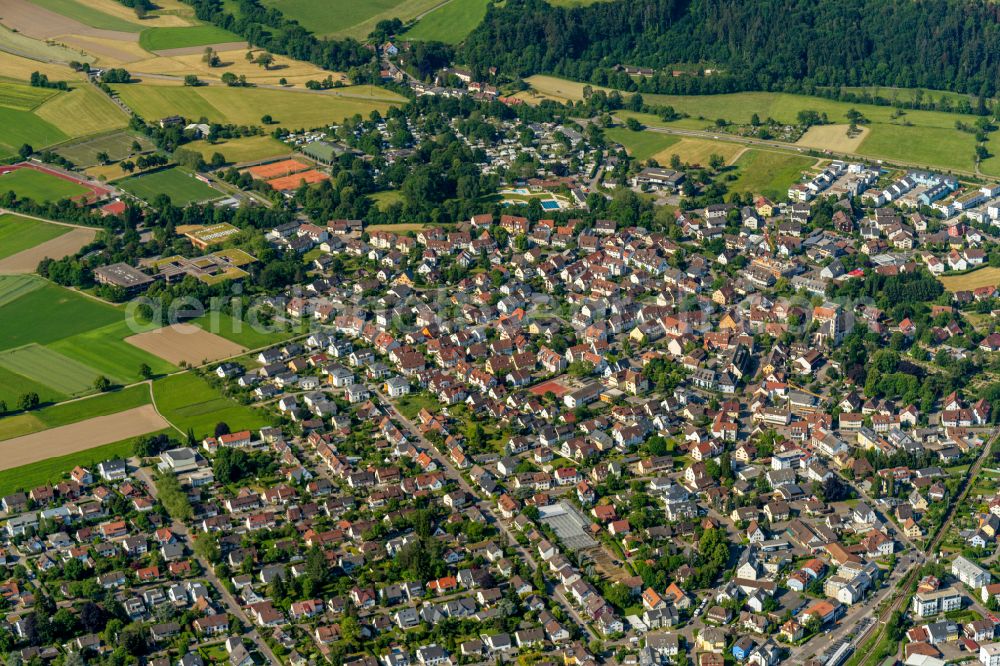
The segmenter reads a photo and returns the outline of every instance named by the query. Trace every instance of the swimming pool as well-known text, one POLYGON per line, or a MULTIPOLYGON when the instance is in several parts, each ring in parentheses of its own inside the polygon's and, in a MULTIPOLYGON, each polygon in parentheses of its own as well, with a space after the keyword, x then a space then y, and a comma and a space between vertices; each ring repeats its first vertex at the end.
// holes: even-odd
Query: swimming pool
POLYGON ((560 209, 560 205, 557 201, 553 200, 545 200, 540 203, 541 207, 545 210, 556 210, 560 209))

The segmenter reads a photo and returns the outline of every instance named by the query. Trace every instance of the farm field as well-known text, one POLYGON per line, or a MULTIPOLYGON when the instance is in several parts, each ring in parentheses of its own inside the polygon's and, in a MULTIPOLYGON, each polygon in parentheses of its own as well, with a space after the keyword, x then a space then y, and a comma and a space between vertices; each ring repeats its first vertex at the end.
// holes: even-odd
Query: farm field
POLYGON ((158 414, 152 405, 145 405, 125 411, 91 418, 75 423, 10 439, 0 443, 0 469, 9 469, 40 462, 54 456, 77 454, 101 445, 164 430, 170 424, 158 414))
MULTIPOLYGON (((728 94, 693 96, 646 94, 642 96, 648 104, 673 106, 675 110, 709 123, 721 118, 733 123, 748 123, 755 112, 762 120, 770 117, 780 122, 795 123, 799 111, 810 110, 826 115, 832 123, 844 123, 848 109, 856 109, 870 122, 866 126, 869 132, 857 149, 858 154, 870 157, 916 163, 920 166, 969 170, 973 168, 974 136, 955 129, 956 120, 974 125, 976 116, 933 111, 907 111, 899 118, 892 117, 898 110, 889 107, 841 102, 818 97, 781 93, 749 92, 728 94)), ((525 79, 541 96, 564 100, 582 99, 584 84, 556 77, 540 75, 525 79)), ((989 164, 1000 175, 1000 160, 995 160, 996 165, 989 164)))
POLYGON ((76 137, 123 128, 128 124, 128 116, 106 96, 89 84, 79 83, 70 91, 61 93, 35 109, 35 115, 40 119, 51 124, 70 137, 76 137))
POLYGON ((641 161, 645 161, 669 147, 675 144, 679 141, 678 137, 663 133, 644 131, 635 132, 623 127, 614 127, 605 130, 605 136, 610 140, 622 144, 631 155, 641 161))
POLYGON ((684 137, 652 156, 661 164, 665 165, 669 164, 673 155, 677 155, 684 164, 707 166, 713 154, 721 156, 726 164, 730 164, 747 149, 739 143, 720 141, 714 141, 710 139, 690 138, 684 137))
POLYGON ((12 275, 34 273, 40 261, 45 258, 59 259, 75 253, 95 239, 98 230, 91 228, 81 228, 63 227, 68 232, 5 258, 0 258, 0 275, 12 275))
POLYGON ((261 3, 267 7, 277 7, 285 16, 296 20, 307 29, 321 36, 353 37, 359 39, 364 39, 381 19, 400 18, 404 23, 435 7, 442 0, 369 0, 365 2, 339 2, 317 3, 312 0, 265 0, 261 3))
POLYGON ((97 154, 104 151, 112 161, 119 161, 132 155, 132 142, 138 142, 143 151, 153 150, 154 146, 147 138, 139 134, 134 134, 124 131, 119 131, 92 137, 63 144, 54 148, 53 151, 79 166, 91 166, 97 164, 97 154))
POLYGON ((189 324, 175 324, 169 326, 127 337, 125 342, 150 354, 156 355, 169 363, 179 365, 198 365, 220 359, 240 355, 246 348, 227 339, 209 332, 203 328, 189 324))
POLYGON ((129 410, 150 403, 150 390, 148 385, 143 384, 70 402, 55 405, 26 413, 0 418, 0 441, 82 421, 93 417, 107 415, 129 410))
POLYGON ((32 0, 32 3, 93 28, 125 32, 138 32, 143 29, 136 23, 104 12, 89 3, 81 2, 74 0, 32 0))
POLYGON ((406 31, 405 38, 414 41, 439 41, 451 44, 456 44, 462 41, 485 17, 489 0, 451 0, 446 4, 431 11, 420 19, 413 28, 406 31))
POLYGON ((139 41, 140 46, 148 51, 156 51, 243 41, 239 36, 221 28, 211 25, 196 25, 198 26, 153 28, 142 31, 139 41))
POLYGON ((729 190, 763 194, 773 199, 782 199, 789 186, 799 181, 803 171, 815 164, 815 159, 782 152, 751 149, 743 153, 734 163, 737 176, 736 180, 728 184, 729 190))
POLYGON ((237 345, 247 349, 256 349, 281 342, 293 336, 294 332, 287 330, 280 330, 274 331, 258 330, 246 321, 234 319, 231 315, 216 311, 208 313, 188 322, 214 335, 225 339, 237 345))
MULTIPOLYGON (((77 465, 92 468, 98 463, 108 459, 130 457, 132 453, 136 437, 130 437, 119 441, 48 458, 16 467, 0 470, 0 493, 5 495, 20 490, 26 490, 43 485, 54 485, 77 465)), ((170 427, 160 431, 147 434, 176 436, 177 432, 170 427)))
POLYGON ((2 214, 0 218, 0 260, 9 257, 58 237, 70 231, 71 227, 52 224, 11 214, 2 214))
POLYGON ((167 194, 175 205, 182 206, 190 203, 220 198, 222 193, 196 179, 193 175, 179 167, 173 167, 162 170, 130 177, 118 182, 117 187, 145 201, 150 201, 160 194, 167 194))
POLYGON ((230 163, 239 163, 253 161, 288 154, 292 152, 288 146, 270 136, 253 136, 219 141, 213 144, 203 140, 189 143, 184 145, 184 149, 191 150, 199 153, 206 161, 216 152, 221 153, 230 163))
POLYGON ((390 92, 373 86, 355 86, 342 88, 326 94, 255 88, 232 88, 219 86, 190 87, 144 84, 113 85, 123 101, 143 117, 156 118, 177 114, 192 118, 206 117, 209 121, 239 124, 259 124, 262 114, 270 114, 276 123, 293 128, 319 127, 337 122, 359 113, 366 117, 375 109, 384 113, 393 102, 402 102, 401 98, 390 92))
POLYGON ((33 38, 4 26, 0 26, 0 49, 10 52, 0 53, 0 69, 4 76, 13 76, 17 78, 27 78, 31 72, 36 70, 46 73, 54 73, 54 66, 43 62, 47 60, 67 62, 74 59, 83 62, 94 62, 94 57, 64 46, 49 43, 33 38), (30 70, 24 61, 36 63, 30 70), (11 55, 16 53, 26 57, 11 55))
POLYGON ((19 275, 17 276, 4 276, 0 277, 0 308, 9 303, 34 290, 39 289, 46 284, 45 281, 34 276, 26 275, 19 275))
POLYGON ((41 119, 31 111, 19 110, 0 105, 0 126, 5 130, 0 135, 0 157, 13 157, 24 143, 36 147, 42 147, 63 141, 70 138, 54 125, 41 119))
POLYGON ((0 366, 9 371, 29 378, 63 395, 74 397, 78 397, 94 390, 94 382, 99 374, 94 369, 74 359, 37 344, 32 344, 0 352, 0 366))
POLYGON ((9 288, 25 290, 22 276, 0 276, 0 349, 8 349, 34 343, 44 345, 89 330, 114 323, 123 319, 123 312, 114 307, 44 281, 40 278, 30 278, 42 285, 27 291, 15 299, 4 302, 3 295, 9 288))
POLYGON ((127 322, 123 320, 114 323, 61 339, 48 345, 49 348, 88 365, 104 374, 119 384, 133 383, 142 379, 139 370, 144 363, 149 366, 155 376, 175 371, 177 367, 155 355, 142 350, 124 341, 134 333, 127 322))
POLYGON ((849 124, 831 124, 811 127, 805 133, 796 143, 803 146, 824 150, 831 150, 841 152, 857 152, 861 145, 868 136, 870 128, 861 126, 855 136, 848 136, 849 124))
POLYGON ((281 79, 285 79, 287 85, 303 85, 310 79, 320 80, 330 76, 336 81, 340 80, 346 82, 346 76, 340 73, 327 71, 306 62, 294 60, 285 56, 274 55, 274 61, 267 69, 246 60, 247 48, 216 50, 220 61, 219 66, 211 67, 202 60, 203 52, 175 54, 167 51, 161 52, 155 57, 140 60, 131 64, 131 71, 135 71, 140 79, 145 74, 161 74, 181 76, 194 73, 204 80, 220 81, 223 74, 228 73, 238 76, 244 75, 250 83, 280 85, 281 79))
POLYGON ((973 290, 980 287, 1000 285, 1000 268, 990 266, 986 266, 960 275, 948 276, 943 276, 938 278, 947 291, 954 292, 954 291, 973 290))
POLYGON ((190 372, 159 379, 153 382, 153 390, 156 404, 161 414, 175 426, 184 431, 193 430, 196 437, 203 437, 213 432, 216 424, 225 421, 234 431, 242 429, 257 429, 269 423, 261 414, 222 395, 202 378, 190 372))
POLYGON ((90 191, 80 185, 57 177, 50 174, 30 169, 19 169, 0 176, 0 192, 12 191, 20 198, 29 198, 37 202, 53 201, 85 195, 90 191))
POLYGON ((66 400, 68 396, 44 384, 35 381, 30 378, 12 371, 0 365, 0 400, 6 403, 8 410, 17 409, 17 401, 21 395, 33 392, 38 394, 41 404, 46 404, 66 400))
POLYGON ((58 94, 58 90, 33 87, 19 82, 0 81, 0 100, 4 106, 21 110, 30 110, 58 94))

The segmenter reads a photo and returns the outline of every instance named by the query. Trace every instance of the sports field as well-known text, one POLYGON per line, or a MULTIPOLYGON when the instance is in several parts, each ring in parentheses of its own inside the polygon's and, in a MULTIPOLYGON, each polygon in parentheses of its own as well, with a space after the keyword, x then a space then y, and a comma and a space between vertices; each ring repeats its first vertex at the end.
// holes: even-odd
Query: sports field
MULTIPOLYGON (((869 131, 856 150, 857 154, 869 157, 911 162, 921 166, 972 171, 974 164, 975 136, 955 129, 956 120, 974 126, 976 116, 932 111, 905 111, 900 118, 893 118, 896 108, 841 102, 818 97, 783 93, 749 92, 728 94, 691 96, 644 94, 643 98, 648 104, 667 105, 700 121, 705 129, 719 119, 743 124, 749 123, 753 113, 763 120, 769 117, 784 123, 796 123, 799 111, 810 110, 826 114, 831 123, 846 123, 846 112, 853 108, 860 112, 869 122, 866 126, 869 131)), ((526 79, 539 95, 558 100, 581 100, 585 84, 556 77, 539 75, 526 79)), ((987 160, 982 167, 985 173, 1000 175, 1000 159, 987 160)))
POLYGON ((178 206, 182 206, 191 203, 220 198, 223 194, 198 180, 190 173, 178 167, 172 167, 167 169, 131 177, 115 183, 121 189, 147 202, 153 200, 158 194, 165 194, 170 197, 172 203, 178 206))
POLYGON ((451 0, 446 4, 431 11, 420 19, 414 27, 406 31, 405 39, 416 41, 438 41, 451 44, 456 44, 464 40, 473 29, 481 23, 485 16, 489 0, 451 0))
POLYGON ((123 131, 117 131, 97 136, 89 137, 57 146, 53 151, 79 166, 92 166, 98 163, 97 154, 101 152, 106 153, 111 161, 118 161, 133 155, 132 144, 137 141, 143 151, 152 150, 155 146, 144 136, 123 131))
POLYGON ((800 156, 785 152, 750 149, 743 153, 734 163, 737 175, 736 180, 728 184, 730 190, 764 195, 775 200, 784 198, 789 186, 799 181, 803 171, 817 163, 814 158, 800 156))
POLYGON ((256 88, 232 88, 214 85, 194 88, 190 87, 146 84, 130 84, 112 86, 126 103, 141 116, 148 118, 159 118, 175 114, 190 118, 206 117, 209 121, 253 125, 259 124, 263 114, 270 114, 275 122, 287 127, 308 128, 324 126, 357 114, 367 117, 376 109, 384 113, 393 102, 399 103, 404 100, 393 93, 374 86, 354 86, 342 88, 325 94, 314 94, 292 90, 280 90, 256 88))
POLYGON ((214 144, 206 141, 196 141, 184 145, 184 149, 196 151, 207 161, 216 152, 222 154, 229 163, 239 163, 259 160, 291 153, 291 148, 270 136, 253 136, 242 138, 218 141, 214 144))
POLYGON ((312 169, 269 180, 267 182, 272 188, 278 191, 284 191, 296 189, 302 185, 303 183, 309 185, 321 182, 330 178, 328 174, 312 169))
POLYGON ((973 290, 980 287, 1000 285, 1000 268, 989 266, 985 266, 963 274, 952 276, 944 276, 938 278, 947 291, 953 292, 967 290, 973 290))
POLYGON ((209 45, 223 43, 241 42, 242 38, 235 34, 212 25, 198 25, 200 26, 155 28, 142 31, 139 41, 140 46, 148 51, 155 51, 209 45))
POLYGON ((62 199, 80 197, 88 194, 89 190, 80 185, 37 170, 29 169, 16 169, 0 176, 0 192, 13 191, 18 198, 29 198, 37 202, 56 201, 62 199))
POLYGON ((323 36, 352 37, 363 40, 381 19, 400 18, 404 23, 439 5, 442 0, 367 0, 363 2, 333 2, 317 3, 313 0, 262 0, 265 6, 278 8, 284 15, 297 21, 309 30, 323 36))
POLYGON ((11 214, 2 214, 0 218, 0 259, 8 257, 58 237, 70 231, 71 227, 48 223, 11 214))
POLYGON ((268 424, 268 420, 259 412, 238 403, 222 395, 202 378, 190 372, 174 375, 154 381, 153 388, 156 404, 159 410, 172 424, 185 431, 191 428, 198 439, 214 432, 215 425, 220 422, 226 422, 233 431, 244 429, 257 429, 268 424))

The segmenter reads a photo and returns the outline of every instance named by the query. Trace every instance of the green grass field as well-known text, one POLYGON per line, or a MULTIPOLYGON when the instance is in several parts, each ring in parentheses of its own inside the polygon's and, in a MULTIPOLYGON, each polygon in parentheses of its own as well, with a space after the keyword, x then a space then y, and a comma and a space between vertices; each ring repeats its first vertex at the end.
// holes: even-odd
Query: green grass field
POLYGON ((28 293, 42 287, 46 284, 44 280, 32 275, 5 275, 0 277, 0 308, 7 304, 28 293))
POLYGON ((399 103, 404 100, 393 93, 374 86, 350 86, 321 95, 292 90, 279 90, 255 88, 232 88, 220 86, 189 87, 146 84, 113 85, 123 100, 137 113, 146 118, 159 118, 175 114, 194 119, 203 117, 212 122, 258 125, 263 114, 270 114, 275 122, 290 128, 310 128, 324 126, 358 114, 368 118, 372 110, 386 111, 392 103, 399 103))
POLYGON ((174 205, 181 206, 191 203, 214 199, 222 197, 222 193, 201 182, 188 172, 178 167, 174 167, 146 174, 130 177, 116 183, 121 189, 135 196, 148 202, 154 199, 158 194, 167 194, 174 205))
POLYGON ((416 41, 439 41, 451 44, 456 44, 462 41, 485 17, 489 0, 452 0, 446 4, 432 11, 420 19, 414 27, 406 31, 405 39, 416 41))
POLYGON ((19 169, 0 176, 0 192, 13 191, 20 198, 29 198, 37 202, 55 201, 88 194, 89 190, 76 183, 65 180, 49 174, 30 169, 19 169))
POLYGON ((212 25, 200 25, 198 26, 158 28, 152 28, 142 31, 139 42, 141 47, 149 51, 155 51, 243 41, 238 35, 212 25))
POLYGON ((95 417, 113 414, 145 405, 150 403, 149 385, 143 384, 125 389, 97 395, 83 399, 51 406, 31 412, 0 418, 0 440, 5 440, 60 426, 67 425, 95 417))
POLYGON ((22 145, 27 144, 35 148, 39 148, 56 143, 67 140, 68 136, 56 126, 40 118, 33 112, 6 107, 0 104, 0 126, 3 130, 0 134, 0 157, 9 157, 15 155, 22 145))
POLYGON ((24 376, 57 392, 72 397, 77 397, 93 391, 95 379, 99 376, 98 371, 74 359, 37 344, 26 345, 26 346, 0 352, 0 366, 11 372, 24 376))
POLYGON ((678 137, 667 134, 643 131, 635 132, 623 127, 614 127, 605 130, 605 135, 608 139, 622 144, 631 155, 639 160, 644 161, 678 142, 678 137))
POLYGON ((36 246, 60 236, 70 231, 70 227, 47 223, 10 214, 0 215, 0 259, 13 255, 36 246))
MULTIPOLYGON (((0 349, 7 349, 35 343, 44 345, 73 335, 124 320, 123 311, 45 281, 40 278, 32 278, 42 283, 41 287, 35 288, 0 306, 0 349)), ((0 279, 0 299, 6 289, 5 285, 16 284, 22 290, 21 276, 12 276, 16 282, 11 282, 9 277, 3 275, 0 279)))
POLYGON ((272 332, 255 330, 250 324, 245 321, 235 319, 229 315, 221 312, 215 312, 203 315, 189 322, 209 332, 217 335, 249 349, 255 349, 284 341, 293 336, 293 331, 276 331, 272 332))
MULTIPOLYGON (((0 365, 0 400, 6 403, 8 409, 12 410, 16 408, 18 398, 23 394, 33 392, 38 394, 42 404, 58 402, 67 399, 69 396, 59 392, 26 376, 13 372, 0 365)), ((1 358, 3 353, 0 353, 1 358)))
POLYGON ((48 99, 58 94, 58 90, 34 87, 24 83, 0 80, 0 105, 10 108, 21 110, 32 110, 48 99))
POLYGON ((143 364, 147 364, 155 375, 164 374, 178 370, 175 366, 124 341, 125 338, 143 331, 133 331, 124 319, 114 323, 70 336, 51 343, 47 347, 63 355, 77 360, 97 370, 117 383, 122 384, 132 383, 142 379, 139 370, 143 364))
POLYGON ((253 136, 228 140, 220 140, 213 144, 206 141, 196 141, 184 145, 184 149, 198 152, 206 160, 210 159, 213 154, 217 152, 223 155, 229 163, 237 163, 253 161, 292 153, 291 148, 270 136, 253 136))
POLYGON ((398 18, 405 22, 435 7, 442 0, 369 0, 351 3, 339 2, 318 3, 313 0, 262 0, 265 6, 278 8, 284 15, 297 21, 307 29, 322 36, 353 37, 361 40, 371 32, 377 22, 382 19, 398 18))
MULTIPOLYGON (((125 458, 132 455, 135 440, 140 439, 136 437, 92 448, 63 456, 59 456, 16 468, 0 471, 0 495, 6 495, 19 490, 28 491, 43 484, 53 485, 66 476, 77 465, 93 470, 96 465, 105 460, 116 458, 125 458)), ((164 434, 176 438, 178 434, 173 428, 149 434, 154 435, 164 434)))
POLYGON ((739 157, 735 163, 737 179, 728 185, 730 190, 764 195, 774 199, 784 199, 789 186, 799 181, 803 171, 815 164, 816 159, 785 153, 751 149, 739 157))
POLYGON ((217 423, 226 422, 233 431, 244 429, 256 429, 269 424, 268 420, 260 413, 222 395, 202 378, 190 372, 158 379, 152 384, 157 407, 164 418, 183 431, 192 429, 196 437, 203 437, 213 432, 217 423))
POLYGON ((91 27, 100 29, 127 32, 139 32, 142 28, 135 23, 100 11, 86 5, 86 3, 75 0, 31 0, 35 4, 91 27))

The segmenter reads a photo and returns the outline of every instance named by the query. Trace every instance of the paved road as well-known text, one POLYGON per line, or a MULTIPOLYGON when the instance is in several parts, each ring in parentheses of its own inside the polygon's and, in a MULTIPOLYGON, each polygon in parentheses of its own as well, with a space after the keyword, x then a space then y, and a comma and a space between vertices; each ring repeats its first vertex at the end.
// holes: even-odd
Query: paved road
MULTIPOLYGON (((515 548, 519 555, 535 572, 540 566, 529 550, 519 544, 511 528, 494 514, 492 504, 487 500, 483 500, 474 488, 470 485, 447 457, 440 454, 435 445, 425 438, 413 422, 402 415, 388 398, 375 387, 372 391, 378 396, 383 407, 387 411, 389 416, 401 424, 411 435, 417 439, 435 461, 447 478, 456 482, 463 491, 477 498, 477 506, 484 516, 504 533, 509 543, 515 548)), ((570 602, 561 589, 556 585, 554 597, 574 621, 592 637, 600 639, 601 637, 590 628, 577 611, 576 607, 570 602)))
MULTIPOLYGON (((283 663, 278 659, 269 646, 260 635, 255 625, 247 615, 236 599, 217 576, 211 563, 194 553, 195 557, 203 569, 203 577, 213 585, 230 613, 241 620, 246 626, 252 628, 245 636, 255 643, 258 650, 268 659, 270 664, 279 666, 283 663)), ((139 459, 132 459, 128 462, 136 468, 136 477, 146 484, 151 496, 155 499, 157 495, 157 489, 147 469, 139 466, 139 459)), ((185 539, 193 553, 193 539, 188 537, 188 529, 183 523, 172 520, 170 527, 171 531, 185 539)))

